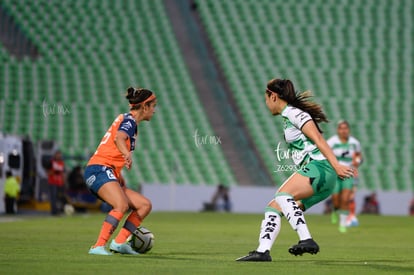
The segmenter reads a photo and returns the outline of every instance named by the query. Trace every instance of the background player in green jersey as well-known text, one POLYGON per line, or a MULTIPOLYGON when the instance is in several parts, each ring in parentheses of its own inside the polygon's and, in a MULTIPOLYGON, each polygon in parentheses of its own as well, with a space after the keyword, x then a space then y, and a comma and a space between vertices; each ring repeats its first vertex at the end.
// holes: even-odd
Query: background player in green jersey
POLYGON ((311 96, 311 92, 296 93, 293 84, 290 80, 273 79, 268 82, 265 97, 266 104, 272 115, 281 115, 283 120, 284 135, 290 151, 295 151, 292 155, 294 163, 301 168, 286 180, 276 193, 275 198, 271 200, 265 209, 265 216, 261 225, 258 248, 247 255, 236 260, 239 261, 271 261, 270 250, 280 231, 281 223, 281 217, 285 216, 293 229, 298 233, 299 239, 298 243, 289 248, 289 253, 296 255, 307 253, 315 254, 319 252, 319 246, 312 238, 306 223, 303 211, 328 197, 334 188, 337 176, 344 178, 353 177, 353 168, 340 164, 322 135, 318 123, 328 121, 321 106, 309 100, 311 96))
POLYGON ((354 177, 343 179, 338 178, 332 196, 333 209, 332 216, 332 222, 337 224, 338 220, 337 216, 339 213, 339 231, 343 233, 347 231, 346 226, 351 222, 357 223, 355 212, 355 204, 354 200, 356 185, 355 187, 356 178, 358 175, 358 167, 362 161, 360 142, 354 137, 350 135, 350 131, 349 122, 342 120, 337 123, 337 134, 331 137, 327 142, 332 149, 339 162, 344 165, 354 168, 354 177), (350 215, 350 210, 354 213, 350 215))

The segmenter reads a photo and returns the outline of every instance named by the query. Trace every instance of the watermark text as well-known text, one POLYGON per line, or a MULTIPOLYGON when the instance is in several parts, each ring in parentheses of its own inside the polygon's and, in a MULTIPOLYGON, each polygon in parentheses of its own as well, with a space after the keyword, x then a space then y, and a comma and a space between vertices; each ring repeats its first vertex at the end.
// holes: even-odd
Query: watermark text
POLYGON ((221 137, 212 135, 200 135, 197 128, 196 128, 195 133, 193 136, 194 138, 194 142, 197 148, 198 148, 205 145, 220 145, 222 144, 221 137))
POLYGON ((64 104, 51 104, 49 103, 45 100, 43 100, 42 105, 42 109, 44 117, 56 115, 63 115, 70 114, 70 107, 64 104))
POLYGON ((285 149, 281 147, 281 142, 278 142, 277 148, 274 150, 276 153, 277 161, 275 165, 275 168, 274 173, 290 171, 294 172, 299 170, 300 169, 299 165, 291 164, 280 164, 280 162, 283 162, 287 160, 291 160, 296 159, 301 158, 301 152, 296 150, 285 149))

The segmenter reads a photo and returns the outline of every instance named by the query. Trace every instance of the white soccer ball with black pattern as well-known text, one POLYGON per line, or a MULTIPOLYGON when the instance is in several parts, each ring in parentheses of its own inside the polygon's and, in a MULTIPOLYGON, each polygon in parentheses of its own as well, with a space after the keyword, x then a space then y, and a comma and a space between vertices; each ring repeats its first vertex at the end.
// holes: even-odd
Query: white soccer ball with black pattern
POLYGON ((154 244, 154 240, 155 240, 153 233, 151 231, 144 227, 140 226, 134 231, 129 240, 129 242, 132 248, 137 252, 142 254, 147 252, 151 250, 154 244))

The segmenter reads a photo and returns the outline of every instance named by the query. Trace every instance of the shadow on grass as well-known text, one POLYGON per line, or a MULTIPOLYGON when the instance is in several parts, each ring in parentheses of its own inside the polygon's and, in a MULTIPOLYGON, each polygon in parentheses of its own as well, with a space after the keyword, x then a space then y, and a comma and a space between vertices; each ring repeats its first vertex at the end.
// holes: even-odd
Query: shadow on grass
MULTIPOLYGON (((414 273, 414 261, 408 260, 394 260, 386 259, 364 260, 327 260, 309 259, 301 258, 299 263, 298 260, 301 257, 295 257, 290 260, 284 259, 282 263, 296 265, 300 263, 307 264, 312 264, 316 266, 331 266, 340 268, 343 267, 356 267, 363 268, 367 270, 375 270, 392 273, 393 272, 410 273, 414 273)), ((140 255, 137 257, 142 257, 150 261, 168 260, 173 261, 181 261, 204 262, 206 261, 235 262, 236 256, 233 258, 228 255, 222 255, 224 258, 216 259, 217 253, 213 252, 204 252, 191 251, 187 252, 171 252, 159 254, 160 253, 149 253, 140 255)), ((276 264, 277 260, 274 259, 273 262, 268 262, 268 264, 276 264)), ((241 264, 246 262, 237 262, 241 264)))
POLYGON ((203 253, 191 252, 185 253, 179 252, 181 253, 156 254, 158 253, 149 253, 138 255, 121 255, 119 256, 128 257, 140 257, 145 258, 145 260, 168 260, 187 261, 205 261, 205 259, 199 258, 203 256, 206 258, 210 258, 212 254, 207 253, 203 253))
POLYGON ((347 260, 342 260, 334 261, 336 260, 322 261, 315 261, 315 264, 329 266, 335 266, 342 267, 346 266, 365 267, 371 269, 375 269, 379 271, 392 272, 414 273, 414 262, 405 260, 390 260, 378 259, 376 260, 367 260, 369 261, 361 260, 357 261, 353 260, 345 261, 347 260), (399 265, 412 265, 410 266, 397 266, 399 265))

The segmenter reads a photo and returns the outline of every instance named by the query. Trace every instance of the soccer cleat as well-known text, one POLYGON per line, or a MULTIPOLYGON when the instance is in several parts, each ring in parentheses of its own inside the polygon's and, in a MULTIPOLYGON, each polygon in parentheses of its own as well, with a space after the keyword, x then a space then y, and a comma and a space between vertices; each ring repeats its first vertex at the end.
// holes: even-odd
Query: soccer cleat
POLYGON ((108 256, 113 255, 113 254, 105 249, 105 246, 98 246, 96 247, 91 247, 89 251, 89 254, 94 255, 106 255, 108 256))
POLYGON ((264 261, 272 261, 269 250, 264 251, 266 252, 262 252, 252 251, 248 253, 250 254, 239 258, 235 260, 237 261, 257 261, 255 262, 264 261))
POLYGON ((340 233, 346 233, 347 231, 347 227, 345 226, 339 226, 338 229, 340 233))
POLYGON ((297 243, 299 244, 294 245, 291 247, 290 247, 288 251, 292 254, 296 256, 305 253, 315 254, 319 252, 319 247, 317 243, 312 239, 305 239, 307 240, 302 240, 297 243))
POLYGON ((113 239, 110 245, 110 249, 112 252, 124 254, 138 255, 139 253, 133 250, 131 246, 130 246, 128 242, 120 244, 116 243, 113 239))
POLYGON ((349 226, 354 227, 358 227, 359 225, 359 221, 355 218, 351 221, 351 225, 349 226))
POLYGON ((355 227, 359 226, 359 224, 358 220, 355 216, 353 217, 349 220, 348 219, 347 224, 346 226, 349 227, 355 227))

